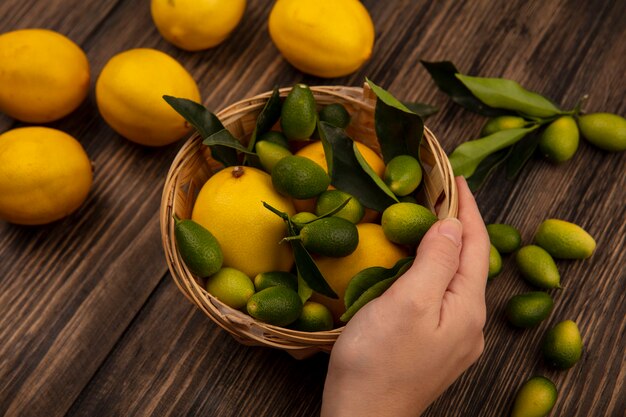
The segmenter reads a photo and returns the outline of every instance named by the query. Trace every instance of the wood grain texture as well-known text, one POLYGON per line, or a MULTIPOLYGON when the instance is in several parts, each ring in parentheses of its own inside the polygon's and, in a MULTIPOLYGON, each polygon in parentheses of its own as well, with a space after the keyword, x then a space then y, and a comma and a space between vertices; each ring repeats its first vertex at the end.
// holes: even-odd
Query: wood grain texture
MULTIPOLYGON (((179 145, 150 150, 129 143, 111 131, 97 113, 93 91, 77 112, 51 125, 78 137, 95 163, 95 185, 85 206, 68 218, 46 227, 26 228, 0 223, 0 415, 8 416, 195 416, 310 416, 318 415, 327 359, 323 354, 299 363, 282 352, 241 346, 199 313, 180 294, 167 274, 159 239, 158 212, 162 182, 179 145)), ((271 2, 252 0, 241 24, 226 42, 212 50, 196 53, 180 51, 163 40, 152 24, 147 1, 6 0, 0 3, 0 32, 26 27, 46 27, 65 33, 85 49, 91 63, 93 81, 111 55, 133 47, 154 47, 173 55, 195 76, 207 106, 213 109, 266 90, 295 83, 361 85, 365 74, 403 99, 434 103, 443 110, 427 122, 447 151, 478 134, 484 119, 454 105, 434 87, 418 60, 451 59, 466 74, 510 77, 570 108, 585 92, 590 94, 586 109, 625 114, 626 1, 559 1, 364 1, 376 25, 377 41, 372 59, 356 74, 332 81, 303 75, 285 63, 271 43, 265 27, 271 2)), ((552 416, 622 417, 626 408, 626 285, 624 245, 626 238, 626 156, 605 153, 583 142, 573 161, 557 167, 535 158, 514 182, 494 176, 476 196, 486 222, 507 222, 519 227, 528 243, 539 223, 548 216, 566 219, 583 225, 598 241, 598 252, 587 261, 558 262, 566 289, 555 293, 555 310, 538 329, 519 331, 508 327, 501 312, 510 295, 531 290, 519 277, 512 259, 505 258, 505 272, 487 287, 486 349, 483 357, 426 412, 426 416, 500 417, 508 413, 515 391, 524 380, 537 372, 552 378, 559 389, 559 400, 552 416), (556 372, 543 364, 537 347, 546 329, 565 319, 577 320, 585 343, 584 359, 571 370, 556 372)), ((17 124, 0 115, 1 132, 17 124)))

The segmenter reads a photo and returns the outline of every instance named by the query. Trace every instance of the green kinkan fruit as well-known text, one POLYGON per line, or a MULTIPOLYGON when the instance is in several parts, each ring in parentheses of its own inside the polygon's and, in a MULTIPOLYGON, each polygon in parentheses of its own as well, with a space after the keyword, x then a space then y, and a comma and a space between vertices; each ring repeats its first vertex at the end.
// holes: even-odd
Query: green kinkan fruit
POLYGON ((284 240, 288 241, 296 239, 300 240, 307 250, 317 254, 332 257, 341 257, 349 255, 356 250, 359 241, 358 230, 353 223, 345 219, 337 217, 326 217, 307 224, 303 226, 298 236, 287 237, 284 240))
POLYGON ((316 128, 317 118, 316 103, 313 95, 309 87, 304 84, 296 84, 286 98, 282 106, 280 122, 283 132, 288 139, 295 140, 305 140, 310 138, 316 128))
POLYGON ((489 266, 488 279, 490 280, 500 274, 502 270, 502 259, 500 254, 494 245, 492 244, 490 249, 489 262, 489 266))
POLYGON ((517 393, 512 410, 511 417, 544 417, 548 415, 556 403, 558 393, 555 384, 547 378, 540 376, 535 376, 524 383, 517 393))
POLYGON ((278 326, 285 326, 290 324, 297 320, 301 314, 303 305, 298 293, 288 288, 281 286, 272 286, 256 293, 250 297, 247 303, 247 313, 254 318, 267 323, 278 326))
POLYGON ((332 314, 327 307, 317 302, 306 301, 303 306, 301 315, 290 327, 297 330, 310 332, 327 331, 332 329, 334 322, 332 314))
POLYGON ((225 304, 235 309, 241 309, 246 306, 247 301, 255 293, 255 288, 251 279, 244 273, 236 269, 228 267, 224 267, 207 279, 206 286, 207 291, 225 304))
POLYGON ((562 163, 572 158, 577 150, 579 143, 579 132, 574 118, 570 116, 562 116, 550 124, 542 133, 539 140, 539 150, 548 160, 554 163, 562 163))
POLYGON ((582 355, 583 347, 582 339, 577 324, 571 320, 567 320, 558 324, 547 332, 543 340, 542 347, 542 352, 546 361, 553 366, 562 369, 567 369, 572 367, 578 362, 582 355))
POLYGON ((401 197, 409 195, 414 192, 422 181, 422 172, 420 164, 416 159, 409 155, 398 155, 391 160, 387 165, 384 172, 384 182, 394 194, 401 197))
POLYGON ((288 156, 279 160, 273 168, 271 173, 272 183, 275 189, 281 194, 290 196, 297 199, 306 199, 314 197, 320 194, 326 190, 330 184, 330 179, 324 169, 310 159, 299 156, 288 156))
POLYGON ((584 229, 577 225, 569 222, 557 219, 548 219, 540 224, 534 238, 535 242, 554 257, 561 259, 584 259, 590 257, 593 253, 596 247, 596 243, 592 236, 587 233, 584 229))
POLYGON ((206 229, 195 221, 188 219, 181 220, 175 217, 175 237, 179 252, 185 264, 193 274, 203 278, 207 277, 217 272, 221 269, 223 261, 223 254, 219 243, 215 237, 206 229))
POLYGON ((553 307, 554 303, 552 298, 548 293, 539 291, 516 295, 510 298, 505 308, 505 313, 508 320, 513 326, 524 328, 535 327, 548 317, 553 307))
POLYGON ((253 280, 255 288, 257 292, 270 287, 275 286, 283 286, 292 290, 297 291, 297 277, 289 272, 279 271, 271 271, 257 274, 253 280))
POLYGON ((433 224, 437 222, 438 218, 427 208, 418 204, 401 202, 393 204, 386 208, 382 215, 381 224, 384 234, 389 241, 400 244, 413 245, 417 245, 433 224))
POLYGON ((278 144, 272 142, 268 140, 256 142, 256 152, 263 167, 268 173, 271 173, 276 164, 282 159, 288 156, 292 156, 292 153, 287 149, 278 144))
POLYGON ((618 115, 607 113, 595 113, 578 117, 578 124, 581 132, 584 138, 594 145, 604 150, 612 152, 620 152, 626 150, 626 119, 618 115))
POLYGON ((278 131, 270 131, 261 135, 257 140, 257 144, 262 141, 270 142, 280 146, 286 149, 289 149, 289 143, 287 138, 282 132, 278 131))
POLYGON ((365 213, 365 210, 362 204, 353 196, 347 193, 337 190, 328 190, 321 193, 317 199, 315 211, 318 216, 322 216, 330 212, 344 202, 349 198, 350 200, 344 207, 333 215, 335 217, 340 217, 350 221, 355 224, 359 223, 362 219, 365 213))
POLYGON ((319 113, 319 117, 320 121, 326 122, 336 127, 345 129, 349 125, 350 121, 350 115, 343 105, 336 103, 332 103, 322 108, 319 113))
POLYGON ((516 251, 521 245, 521 241, 522 241, 520 232, 514 227, 507 224, 488 224, 486 227, 492 245, 502 254, 507 254, 516 251))
POLYGON ((299 212, 292 216, 291 215, 291 220, 295 227, 299 230, 306 224, 317 219, 318 217, 316 214, 308 212, 299 212))
POLYGON ((539 288, 546 289, 560 288, 560 275, 553 259, 549 253, 541 247, 534 245, 529 245, 521 248, 516 255, 516 263, 526 281, 539 288))
POLYGON ((481 137, 488 136, 499 131, 511 129, 522 128, 527 124, 526 120, 521 117, 515 116, 500 116, 488 120, 481 130, 481 137))

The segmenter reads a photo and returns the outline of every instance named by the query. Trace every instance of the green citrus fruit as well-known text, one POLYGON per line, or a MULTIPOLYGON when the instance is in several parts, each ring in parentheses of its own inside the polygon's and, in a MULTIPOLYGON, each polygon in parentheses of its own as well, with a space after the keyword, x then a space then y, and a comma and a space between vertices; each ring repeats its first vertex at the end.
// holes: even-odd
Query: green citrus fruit
POLYGON ((289 327, 291 327, 297 330, 310 332, 327 331, 333 329, 333 318, 332 314, 328 308, 322 304, 312 301, 308 301, 304 303, 300 317, 289 327))
POLYGON ((319 113, 319 120, 326 122, 336 127, 343 128, 345 129, 350 123, 350 115, 343 105, 338 103, 334 103, 326 106, 321 109, 319 113))
POLYGON ((233 268, 225 267, 207 279, 206 287, 207 291, 225 304, 236 309, 240 309, 244 307, 249 299, 255 292, 254 284, 248 276, 242 272, 233 268))
POLYGON ((500 254, 494 245, 492 244, 490 249, 489 262, 489 266, 488 279, 492 279, 501 273, 502 269, 502 259, 500 254))
POLYGON ((296 214, 290 217, 292 222, 299 231, 305 224, 315 220, 319 217, 313 213, 309 212, 301 212, 296 214))
POLYGON ((385 235, 387 239, 394 243, 410 245, 417 245, 428 230, 438 219, 428 208, 417 204, 401 202, 390 206, 383 212, 381 224, 385 235))
POLYGON ((299 156, 287 156, 278 161, 274 167, 271 174, 273 187, 281 194, 290 196, 297 199, 306 199, 314 197, 320 194, 326 190, 330 184, 330 179, 324 170, 314 162, 307 158, 299 156))
POLYGON ((481 137, 485 137, 500 131, 505 130, 518 128, 522 128, 526 125, 526 121, 522 117, 512 116, 500 116, 488 120, 482 129, 481 133, 481 137))
POLYGON ((505 254, 511 253, 520 248, 522 238, 519 231, 515 228, 507 224, 490 224, 486 226, 491 243, 500 253, 505 254))
POLYGON ((305 247, 312 252, 320 255, 332 257, 343 257, 348 255, 355 251, 359 241, 358 231, 355 225, 351 222, 345 219, 338 217, 326 217, 304 225, 300 231, 300 235, 295 237, 286 238, 286 240, 300 239, 305 247))
POLYGON ((592 236, 587 233, 584 229, 577 225, 566 221, 555 219, 547 219, 539 226, 534 239, 537 244, 543 248, 555 258, 566 259, 584 259, 590 257, 593 253, 596 247, 596 243, 592 236))
POLYGON ((414 192, 422 181, 422 171, 419 163, 416 159, 409 155, 400 155, 393 158, 387 165, 384 174, 384 181, 393 193, 399 196, 405 196, 414 192))
POLYGON ((516 255, 516 263, 526 281, 537 287, 545 289, 560 288, 560 275, 553 259, 547 251, 540 247, 535 245, 529 245, 521 248, 516 255))
POLYGON ((557 389, 553 382, 546 378, 541 376, 535 376, 524 383, 517 393, 512 410, 511 417, 544 417, 549 414, 557 400, 557 389))
POLYGON ((572 367, 578 362, 582 355, 583 345, 581 336, 577 324, 571 320, 567 320, 558 324, 547 332, 543 340, 542 346, 542 350, 545 360, 552 365, 561 369, 567 369, 572 367))
POLYGON ((316 128, 317 118, 316 105, 314 97, 309 87, 304 84, 296 84, 286 98, 282 106, 280 122, 284 134, 288 139, 295 140, 304 140, 309 138, 316 128))
POLYGON ((355 224, 359 223, 363 218, 365 211, 361 203, 353 196, 347 193, 337 190, 328 190, 320 194, 316 203, 316 215, 321 216, 330 212, 348 199, 350 199, 348 203, 339 211, 332 216, 336 217, 341 217, 355 224))
POLYGON ((517 327, 527 328, 536 326, 548 317, 553 307, 553 299, 548 293, 539 291, 516 295, 510 298, 505 308, 505 313, 507 318, 510 323, 517 327))
POLYGON ((618 115, 607 113, 596 113, 578 117, 578 125, 584 138, 594 145, 607 151, 618 152, 626 150, 626 119, 618 115))
POLYGON ((253 281, 254 282, 254 286, 257 292, 270 287, 275 286, 283 286, 291 289, 297 292, 297 277, 291 273, 282 271, 271 271, 269 272, 264 272, 256 275, 253 281))
POLYGON ((175 224, 175 236, 178 249, 184 262, 192 273, 203 278, 207 277, 219 271, 222 266, 223 260, 223 254, 218 241, 208 230, 196 222, 188 219, 182 220, 176 219, 175 224))
POLYGON ((262 290, 251 296, 247 303, 247 312, 254 318, 267 323, 279 326, 285 326, 291 324, 300 317, 302 310, 302 302, 298 294, 294 290, 281 286, 274 286, 262 290))
POLYGON ((539 148, 542 154, 546 156, 548 160, 554 163, 559 163, 564 162, 572 158, 578 148, 579 142, 579 132, 575 120, 570 116, 563 116, 551 123, 542 133, 539 140, 539 148))
POLYGON ((271 173, 275 165, 282 159, 288 156, 292 156, 292 154, 289 150, 278 144, 266 140, 259 142, 255 144, 257 155, 264 169, 269 173, 271 173))
POLYGON ((257 140, 257 144, 263 141, 267 141, 281 146, 286 149, 289 149, 289 143, 287 138, 282 132, 278 131, 269 131, 260 136, 257 140))

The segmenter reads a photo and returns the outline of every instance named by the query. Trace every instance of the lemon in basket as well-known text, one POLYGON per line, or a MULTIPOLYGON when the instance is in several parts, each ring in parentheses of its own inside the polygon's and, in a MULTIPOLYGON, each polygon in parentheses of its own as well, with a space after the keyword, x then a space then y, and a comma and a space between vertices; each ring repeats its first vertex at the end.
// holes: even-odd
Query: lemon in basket
POLYGON ((150 146, 163 146, 176 141, 190 131, 191 127, 184 119, 163 100, 162 95, 169 95, 200 102, 200 95, 197 85, 189 73, 175 59, 164 53, 153 49, 139 48, 123 52, 110 59, 103 69, 96 83, 96 98, 99 111, 107 123, 117 132, 128 139, 137 143, 150 146))
POLYGON ((343 299, 347 285, 354 275, 364 269, 375 266, 390 268, 400 259, 409 255, 406 249, 387 240, 381 226, 373 223, 363 223, 357 225, 359 240, 356 250, 349 255, 341 258, 321 257, 316 258, 316 263, 327 282, 338 295, 340 299, 333 299, 314 293, 312 300, 325 305, 330 309, 337 321, 346 308, 343 299))
POLYGON ((90 76, 89 64, 86 55, 76 44, 66 37, 56 32, 42 29, 24 29, 0 34, 0 111, 22 121, 32 123, 47 123, 65 116, 77 108, 87 95, 89 86, 90 76))
POLYGON ((278 0, 271 11, 269 21, 269 30, 271 38, 286 60, 298 69, 306 73, 321 77, 330 78, 343 76, 358 70, 371 55, 375 37, 373 24, 367 9, 357 0, 278 0))
POLYGON ((0 218, 16 224, 37 225, 49 223, 64 217, 77 209, 86 198, 92 183, 92 170, 90 160, 79 142, 69 135, 59 130, 43 127, 24 127, 11 130, 0 135, 0 218))
POLYGON ((234 268, 241 271, 250 277, 266 271, 289 271, 294 263, 289 244, 279 244, 286 234, 286 226, 284 221, 263 206, 264 202, 292 216, 295 212, 290 199, 281 195, 273 188, 271 178, 267 173, 252 167, 235 166, 223 169, 212 176, 203 186, 196 200, 191 218, 210 231, 220 243, 224 258, 224 266, 234 268))
POLYGON ((247 0, 151 0, 151 13, 155 24, 158 30, 164 38, 180 48, 190 51, 198 51, 216 46, 226 39, 239 23, 244 13, 247 0))

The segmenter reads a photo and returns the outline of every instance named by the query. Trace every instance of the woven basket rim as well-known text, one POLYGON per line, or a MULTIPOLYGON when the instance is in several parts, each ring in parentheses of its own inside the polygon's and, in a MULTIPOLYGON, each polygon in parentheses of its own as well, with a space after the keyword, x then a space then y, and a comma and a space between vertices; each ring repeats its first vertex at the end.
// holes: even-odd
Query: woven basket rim
MULTIPOLYGON (((176 197, 176 184, 179 175, 189 157, 199 150, 198 143, 201 139, 198 133, 194 132, 186 141, 175 157, 168 171, 163 190, 160 212, 161 234, 167 264, 173 279, 181 292, 215 322, 219 326, 226 330, 242 343, 270 346, 286 350, 294 356, 296 351, 318 350, 329 351, 346 325, 327 331, 319 332, 305 332, 272 325, 260 322, 223 304, 204 289, 194 278, 179 257, 173 237, 174 223, 172 216, 176 197), (260 328, 253 331, 241 333, 237 326, 242 326, 242 321, 250 321, 260 328), (196 288, 192 285, 185 289, 183 277, 190 277, 196 288), (272 340, 268 339, 270 335, 256 334, 266 330, 271 333, 272 340), (211 305, 207 306, 200 297, 205 297, 211 305), (272 339, 276 337, 283 338, 282 343, 272 339), (296 342, 292 339, 303 339, 296 342)), ((376 99, 366 83, 363 87, 333 86, 317 86, 311 87, 314 96, 333 97, 340 101, 347 102, 373 113, 376 99)), ((444 166, 439 167, 445 175, 448 183, 449 215, 456 217, 458 213, 458 202, 456 186, 449 161, 433 133, 424 126, 425 141, 436 159, 436 163, 444 166)), ((251 97, 240 100, 224 108, 215 114, 226 127, 229 120, 234 120, 248 113, 260 110, 274 91, 267 91, 251 97)), ((278 89, 282 96, 286 95, 292 87, 278 89)))

